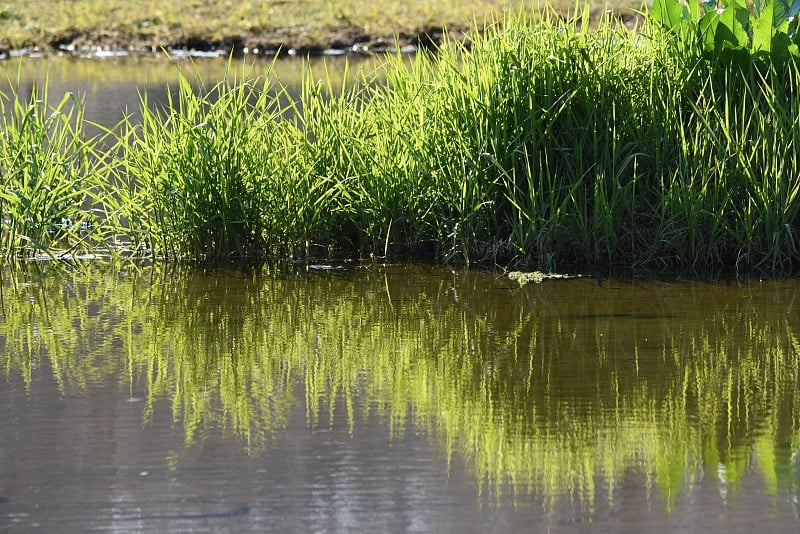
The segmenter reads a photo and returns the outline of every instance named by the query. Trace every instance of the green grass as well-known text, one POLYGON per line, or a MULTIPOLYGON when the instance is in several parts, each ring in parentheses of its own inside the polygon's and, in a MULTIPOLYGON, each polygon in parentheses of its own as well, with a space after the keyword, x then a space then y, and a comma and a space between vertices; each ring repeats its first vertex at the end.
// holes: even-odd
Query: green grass
MULTIPOLYGON (((658 269, 675 268, 789 271, 799 266, 798 220, 800 105, 795 97, 800 75, 796 61, 721 66, 706 60, 652 25, 634 33, 605 19, 589 32, 577 21, 511 19, 471 38, 470 46, 451 40, 434 53, 421 53, 412 60, 390 56, 372 71, 351 73, 334 83, 322 68, 306 72, 301 95, 293 100, 269 74, 258 80, 233 72, 209 87, 181 73, 178 91, 166 109, 153 109, 143 99, 141 124, 129 120, 115 134, 119 144, 100 160, 108 164, 68 175, 93 177, 86 190, 99 199, 106 212, 104 233, 160 257, 224 258, 270 256, 424 256, 450 262, 484 262, 549 269, 588 265, 658 269)), ((45 158, 50 166, 78 151, 95 153, 100 145, 77 129, 66 131, 76 142, 54 141, 55 157, 45 158)), ((6 209, 6 236, 26 215, 6 209)), ((26 249, 5 238, 7 254, 26 254, 26 249)), ((43 142, 30 135, 25 149, 35 154, 43 142)), ((14 172, 20 162, 11 158, 6 167, 14 172)), ((52 240, 37 247, 50 251, 52 240)), ((50 224, 64 216, 47 215, 50 224)))
POLYGON ((0 136, 0 165, 4 185, 0 193, 0 252, 6 257, 52 256, 51 252, 57 249, 74 254, 79 252, 94 251, 105 244, 100 232, 104 218, 98 218, 107 190, 103 182, 103 167, 95 154, 96 142, 86 141, 80 136, 84 123, 81 103, 74 94, 65 94, 58 104, 50 105, 46 81, 41 87, 34 86, 27 102, 14 95, 0 94, 0 136))

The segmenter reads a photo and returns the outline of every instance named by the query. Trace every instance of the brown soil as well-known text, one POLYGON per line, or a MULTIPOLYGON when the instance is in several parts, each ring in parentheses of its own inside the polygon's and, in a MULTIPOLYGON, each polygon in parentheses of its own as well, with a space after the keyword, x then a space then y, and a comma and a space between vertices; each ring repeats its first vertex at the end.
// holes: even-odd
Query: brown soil
MULTIPOLYGON (((248 54, 263 55, 273 55, 280 52, 299 55, 319 55, 331 50, 355 54, 377 52, 406 47, 423 48, 433 46, 441 42, 444 34, 441 27, 423 28, 414 33, 405 33, 396 37, 372 35, 358 28, 347 28, 330 32, 323 41, 313 40, 307 36, 278 31, 267 34, 231 35, 221 38, 208 38, 197 36, 187 36, 178 31, 171 37, 157 37, 144 33, 133 35, 104 32, 93 32, 73 33, 59 36, 44 44, 31 46, 30 51, 44 52, 55 51, 80 53, 89 50, 118 50, 136 53, 148 53, 159 52, 163 49, 174 50, 189 50, 201 52, 222 51, 236 55, 248 54)), ((463 39, 467 29, 450 29, 448 34, 457 39, 463 39)))

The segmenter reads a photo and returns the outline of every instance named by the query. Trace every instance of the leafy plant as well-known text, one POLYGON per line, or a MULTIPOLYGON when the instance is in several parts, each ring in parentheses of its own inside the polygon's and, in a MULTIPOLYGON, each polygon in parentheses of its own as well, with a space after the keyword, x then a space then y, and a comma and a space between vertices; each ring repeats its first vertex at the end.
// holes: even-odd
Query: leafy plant
POLYGON ((652 18, 674 32, 688 44, 699 46, 706 57, 712 57, 728 62, 737 58, 782 59, 800 55, 800 35, 797 18, 800 11, 800 0, 755 0, 751 3, 739 0, 654 0, 651 14, 652 18))

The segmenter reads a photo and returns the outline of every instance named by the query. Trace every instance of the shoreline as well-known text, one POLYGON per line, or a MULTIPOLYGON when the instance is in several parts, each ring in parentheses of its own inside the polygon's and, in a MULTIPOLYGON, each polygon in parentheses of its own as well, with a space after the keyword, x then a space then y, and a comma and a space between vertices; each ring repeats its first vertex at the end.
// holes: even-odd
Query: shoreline
POLYGON ((388 53, 414 54, 422 49, 431 49, 440 45, 446 36, 461 41, 465 41, 467 30, 446 31, 440 27, 433 27, 414 35, 405 35, 395 39, 387 37, 373 37, 366 35, 351 35, 352 39, 347 41, 334 36, 324 42, 311 45, 288 41, 281 42, 268 36, 246 40, 235 37, 227 37, 221 40, 189 39, 184 42, 146 44, 135 39, 127 44, 79 39, 73 42, 20 48, 16 49, 0 48, 0 60, 51 55, 57 55, 94 58, 140 56, 167 54, 176 57, 263 57, 267 58, 281 56, 315 57, 332 56, 365 56, 388 53))
MULTIPOLYGON (((421 50, 436 49, 446 38, 468 44, 469 36, 474 33, 471 25, 453 23, 423 26, 411 30, 405 29, 394 34, 369 32, 356 26, 326 29, 313 36, 304 31, 277 28, 262 32, 241 32, 235 27, 228 28, 226 33, 212 37, 204 37, 199 34, 186 34, 181 27, 172 34, 157 36, 145 33, 122 35, 118 32, 106 32, 98 28, 88 28, 64 35, 57 34, 47 38, 29 38, 30 42, 25 46, 12 47, 0 40, 0 60, 30 56, 55 55, 94 58, 158 55, 166 52, 177 57, 263 57, 268 58, 280 56, 315 57, 348 55, 359 56, 390 53, 413 54, 421 50)), ((622 8, 617 10, 591 9, 591 21, 597 21, 608 13, 618 23, 631 28, 641 21, 640 15, 628 9, 622 8)), ((569 17, 558 15, 565 20, 569 17)))

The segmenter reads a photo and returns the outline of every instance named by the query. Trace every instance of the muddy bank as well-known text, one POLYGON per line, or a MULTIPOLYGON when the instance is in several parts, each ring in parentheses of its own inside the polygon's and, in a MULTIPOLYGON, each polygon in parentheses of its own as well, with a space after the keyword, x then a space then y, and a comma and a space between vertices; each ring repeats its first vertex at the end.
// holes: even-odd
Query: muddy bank
MULTIPOLYGON (((164 50, 175 53, 193 53, 198 55, 271 56, 282 54, 302 56, 340 55, 345 54, 366 54, 399 51, 409 53, 438 45, 444 39, 445 31, 442 27, 426 27, 414 32, 405 32, 395 36, 372 34, 358 28, 349 28, 329 33, 323 40, 312 38, 302 32, 279 31, 257 34, 232 34, 221 37, 187 36, 178 31, 172 38, 155 37, 147 34, 125 35, 91 31, 64 35, 17 49, 0 46, 0 59, 33 54, 99 55, 124 55, 161 54, 164 50)), ((464 40, 468 27, 447 30, 450 37, 460 40, 464 40)))
MULTIPOLYGON (((449 25, 446 30, 442 25, 422 27, 392 35, 372 33, 358 27, 348 27, 329 31, 320 36, 299 28, 278 29, 265 32, 233 32, 229 34, 209 36, 198 34, 188 34, 179 27, 168 35, 143 32, 131 33, 119 30, 109 31, 97 29, 69 32, 31 40, 25 46, 16 48, 0 42, 0 59, 35 54, 55 54, 98 57, 109 56, 160 54, 165 50, 174 54, 236 56, 252 55, 257 56, 293 55, 298 56, 351 55, 393 52, 413 53, 421 49, 429 49, 437 46, 447 37, 464 42, 471 29, 465 25, 449 25)), ((622 24, 632 28, 641 18, 634 13, 625 12, 612 15, 622 24)), ((605 11, 597 10, 593 12, 593 19, 598 19, 605 11)))

